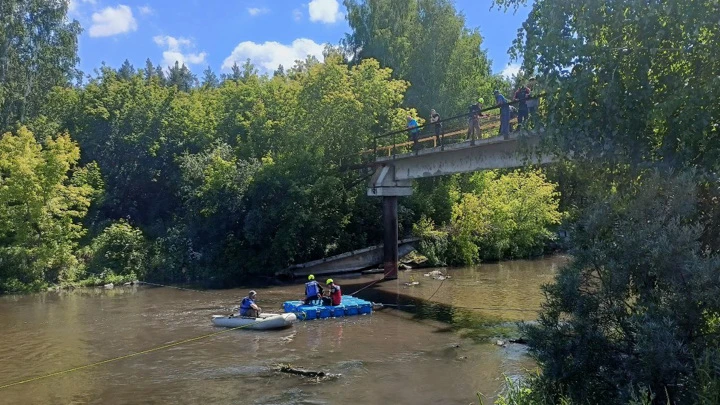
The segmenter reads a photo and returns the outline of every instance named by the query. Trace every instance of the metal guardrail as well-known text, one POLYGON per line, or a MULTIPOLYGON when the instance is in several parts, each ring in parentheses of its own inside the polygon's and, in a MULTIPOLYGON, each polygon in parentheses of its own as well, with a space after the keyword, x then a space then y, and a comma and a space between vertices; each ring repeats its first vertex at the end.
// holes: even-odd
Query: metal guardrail
MULTIPOLYGON (((416 128, 407 128, 390 132, 376 136, 373 140, 373 148, 360 152, 365 155, 371 155, 373 159, 383 156, 390 156, 426 148, 435 148, 439 146, 442 150, 445 145, 471 140, 470 129, 470 119, 471 113, 466 113, 439 120, 438 123, 442 125, 438 135, 436 135, 435 123, 427 122, 416 127, 419 131, 415 137, 410 133, 416 128)), ((513 131, 518 124, 516 107, 522 100, 513 100, 503 105, 497 104, 480 110, 479 133, 473 135, 474 139, 488 138, 499 134, 501 123, 500 109, 505 105, 511 108, 508 131, 513 131)), ((525 101, 541 99, 544 94, 527 98, 525 101)))
MULTIPOLYGON (((350 164, 343 165, 342 160, 340 164, 341 168, 347 170, 366 168, 376 161, 381 156, 388 157, 423 149, 440 147, 441 151, 447 145, 463 142, 470 139, 470 112, 439 120, 438 123, 442 125, 439 136, 435 132, 435 123, 427 122, 416 127, 419 131, 416 138, 411 137, 412 128, 406 128, 378 135, 372 138, 373 143, 369 148, 342 159, 350 164)), ((480 110, 479 133, 475 134, 474 139, 480 139, 489 138, 500 134, 501 119, 500 110, 503 105, 497 104, 480 110)), ((509 131, 513 131, 518 124, 516 107, 522 100, 514 100, 504 104, 511 108, 509 124, 509 131)), ((545 93, 528 98, 524 101, 537 100, 545 96, 545 93)))

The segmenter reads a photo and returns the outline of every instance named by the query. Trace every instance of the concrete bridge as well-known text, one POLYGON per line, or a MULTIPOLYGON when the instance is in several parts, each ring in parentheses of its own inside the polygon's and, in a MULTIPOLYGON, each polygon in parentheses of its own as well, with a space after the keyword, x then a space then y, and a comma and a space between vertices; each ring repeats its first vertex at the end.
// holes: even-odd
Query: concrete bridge
POLYGON ((545 164, 555 161, 555 156, 540 152, 539 145, 540 135, 534 132, 518 131, 505 136, 499 136, 473 141, 466 141, 441 147, 437 146, 412 152, 377 158, 374 164, 375 171, 369 183, 367 195, 373 197, 383 197, 384 240, 383 259, 384 274, 386 279, 397 279, 398 257, 398 242, 397 198, 412 195, 412 180, 453 174, 496 169, 504 169, 545 164))

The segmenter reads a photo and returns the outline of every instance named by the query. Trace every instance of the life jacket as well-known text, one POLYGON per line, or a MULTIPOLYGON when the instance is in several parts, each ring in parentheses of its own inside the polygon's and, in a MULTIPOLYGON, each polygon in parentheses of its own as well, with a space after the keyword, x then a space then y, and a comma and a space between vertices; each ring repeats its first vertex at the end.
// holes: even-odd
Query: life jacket
POLYGON ((319 293, 318 285, 316 281, 313 280, 306 283, 306 297, 316 297, 319 293))
POLYGON ((246 314, 248 310, 252 309, 252 304, 254 304, 254 301, 248 297, 244 297, 241 303, 240 312, 241 316, 246 314))
POLYGON ((332 305, 335 306, 340 305, 341 303, 342 298, 341 287, 333 283, 331 286, 330 290, 330 294, 332 305))

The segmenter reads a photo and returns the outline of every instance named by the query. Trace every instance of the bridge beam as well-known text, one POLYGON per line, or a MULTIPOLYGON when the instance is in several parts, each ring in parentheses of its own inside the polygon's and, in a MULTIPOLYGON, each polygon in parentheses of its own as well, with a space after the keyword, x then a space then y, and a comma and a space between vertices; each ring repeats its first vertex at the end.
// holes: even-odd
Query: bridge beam
POLYGON ((521 138, 516 132, 507 138, 497 137, 473 141, 469 141, 448 145, 443 148, 429 148, 414 152, 380 158, 376 162, 381 168, 376 169, 376 189, 385 186, 390 187, 411 181, 415 179, 486 170, 515 168, 533 164, 546 164, 554 161, 556 157, 542 152, 538 149, 539 137, 530 135, 521 138), (378 173, 385 169, 388 173, 383 176, 378 173), (392 165, 392 170, 386 169, 392 165))

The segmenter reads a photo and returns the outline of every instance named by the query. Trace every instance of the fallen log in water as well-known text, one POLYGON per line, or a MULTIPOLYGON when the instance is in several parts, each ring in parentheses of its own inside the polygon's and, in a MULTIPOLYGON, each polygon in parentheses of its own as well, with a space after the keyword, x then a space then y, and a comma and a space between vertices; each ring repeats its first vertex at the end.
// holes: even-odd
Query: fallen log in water
POLYGON ((288 364, 279 364, 276 368, 277 371, 290 374, 298 375, 306 377, 319 378, 325 378, 338 377, 340 374, 335 374, 329 373, 322 371, 314 371, 297 368, 293 367, 288 364))

